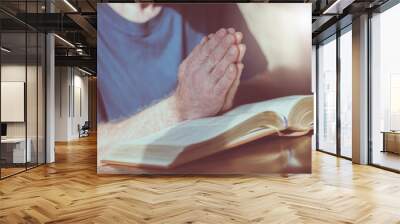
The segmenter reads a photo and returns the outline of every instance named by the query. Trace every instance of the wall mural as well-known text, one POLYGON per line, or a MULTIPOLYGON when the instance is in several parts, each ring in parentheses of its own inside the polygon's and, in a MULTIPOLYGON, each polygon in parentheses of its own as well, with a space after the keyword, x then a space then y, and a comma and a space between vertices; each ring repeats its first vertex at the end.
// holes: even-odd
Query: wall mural
POLYGON ((263 3, 191 4, 123 3, 104 3, 98 5, 98 174, 255 174, 278 173, 311 173, 311 138, 313 127, 313 98, 311 90, 311 4, 263 3))

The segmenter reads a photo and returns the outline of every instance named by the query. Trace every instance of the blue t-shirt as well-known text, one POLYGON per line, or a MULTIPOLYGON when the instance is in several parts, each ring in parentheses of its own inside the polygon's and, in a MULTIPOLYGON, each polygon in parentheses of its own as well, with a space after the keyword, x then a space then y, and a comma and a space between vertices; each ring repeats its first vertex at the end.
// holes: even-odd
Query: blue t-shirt
POLYGON ((133 23, 124 19, 106 4, 99 4, 98 11, 98 83, 101 111, 100 120, 114 120, 126 117, 136 113, 147 106, 164 98, 176 88, 178 67, 191 51, 201 40, 204 35, 192 29, 190 25, 182 19, 181 15, 172 8, 163 7, 159 14, 148 22, 143 24, 133 23))
POLYGON ((247 50, 243 60, 244 67, 242 79, 246 79, 265 70, 267 66, 267 62, 236 4, 167 4, 163 6, 161 11, 156 17, 145 23, 141 24, 131 22, 124 19, 106 4, 98 4, 98 49, 97 53, 98 69, 98 121, 112 121, 128 117, 165 98, 176 88, 178 68, 181 63, 189 54, 194 47, 200 42, 202 37, 214 32, 223 27, 232 27, 244 34, 243 41, 246 45, 247 50))

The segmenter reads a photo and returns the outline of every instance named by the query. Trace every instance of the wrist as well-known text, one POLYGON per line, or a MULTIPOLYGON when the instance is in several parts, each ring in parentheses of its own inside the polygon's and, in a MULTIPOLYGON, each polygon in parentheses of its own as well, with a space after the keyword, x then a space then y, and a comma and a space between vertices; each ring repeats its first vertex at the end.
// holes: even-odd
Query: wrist
POLYGON ((173 113, 171 115, 175 121, 180 122, 184 121, 188 119, 184 110, 184 107, 182 106, 182 102, 176 90, 168 99, 168 105, 171 109, 169 110, 173 113))

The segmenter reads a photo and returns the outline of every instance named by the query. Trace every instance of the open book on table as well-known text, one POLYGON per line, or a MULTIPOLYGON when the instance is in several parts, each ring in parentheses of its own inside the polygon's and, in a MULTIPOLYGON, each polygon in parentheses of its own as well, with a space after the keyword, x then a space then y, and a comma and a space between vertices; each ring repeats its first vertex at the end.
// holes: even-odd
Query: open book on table
POLYGON ((280 135, 284 132, 289 135, 302 135, 308 133, 313 127, 313 96, 288 96, 239 106, 226 113, 219 116, 186 121, 144 137, 121 143, 115 145, 109 152, 101 156, 101 162, 108 165, 122 165, 149 168, 166 169, 171 168, 238 146, 263 137, 276 134, 280 135))

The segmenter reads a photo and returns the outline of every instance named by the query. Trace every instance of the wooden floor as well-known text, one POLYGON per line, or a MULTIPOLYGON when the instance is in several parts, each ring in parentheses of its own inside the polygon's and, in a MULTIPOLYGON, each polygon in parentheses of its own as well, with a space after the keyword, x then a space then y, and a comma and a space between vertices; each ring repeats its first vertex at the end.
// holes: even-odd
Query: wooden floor
POLYGON ((57 145, 57 163, 40 167, 4 180, 0 181, 0 223, 173 223, 375 223, 400 223, 400 175, 372 167, 353 165, 348 161, 318 152, 313 152, 313 175, 290 175, 286 177, 274 175, 261 177, 247 176, 184 176, 177 177, 167 176, 156 177, 120 176, 97 176, 96 171, 96 140, 92 137, 81 141, 57 145))
POLYGON ((400 154, 397 154, 389 152, 382 152, 378 150, 374 150, 373 159, 373 163, 379 165, 393 169, 398 170, 400 170, 400 154))
POLYGON ((22 172, 26 170, 24 166, 23 168, 1 168, 1 175, 2 179, 4 177, 10 176, 17 173, 22 172))

